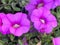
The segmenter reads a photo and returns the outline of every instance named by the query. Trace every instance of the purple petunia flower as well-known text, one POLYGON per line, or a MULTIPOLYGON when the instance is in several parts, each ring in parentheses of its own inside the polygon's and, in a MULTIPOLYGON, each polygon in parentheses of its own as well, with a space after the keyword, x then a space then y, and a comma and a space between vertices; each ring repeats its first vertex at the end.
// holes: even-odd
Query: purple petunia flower
POLYGON ((0 13, 0 32, 3 34, 8 34, 9 33, 8 26, 9 28, 8 24, 9 26, 8 21, 8 20, 5 14, 4 13, 0 13))
POLYGON ((57 21, 54 15, 52 15, 48 9, 42 7, 37 9, 36 9, 32 12, 31 16, 31 20, 34 24, 34 27, 40 32, 44 33, 48 33, 52 32, 53 28, 55 28, 57 25, 57 21))
POLYGON ((16 36, 20 36, 24 33, 28 32, 30 27, 30 22, 27 18, 27 15, 22 13, 19 13, 19 12, 15 14, 7 14, 7 18, 9 19, 9 23, 8 24, 10 23, 10 28, 9 26, 10 33, 16 36))
POLYGON ((25 7, 26 10, 28 10, 29 14, 30 15, 34 9, 35 9, 42 6, 43 7, 47 7, 48 9, 48 5, 50 9, 51 8, 52 2, 51 3, 52 0, 47 1, 45 0, 31 0, 33 1, 29 0, 29 2, 25 7), (49 2, 50 2, 50 3, 49 4, 49 2))
POLYGON ((31 14, 33 10, 40 7, 44 7, 48 9, 53 9, 57 6, 60 6, 60 0, 48 0, 50 1, 46 0, 31 0, 33 1, 29 0, 29 2, 25 7, 25 9, 29 12, 29 16, 31 14))
POLYGON ((53 40, 53 44, 56 45, 60 45, 60 37, 55 38, 51 39, 53 40))

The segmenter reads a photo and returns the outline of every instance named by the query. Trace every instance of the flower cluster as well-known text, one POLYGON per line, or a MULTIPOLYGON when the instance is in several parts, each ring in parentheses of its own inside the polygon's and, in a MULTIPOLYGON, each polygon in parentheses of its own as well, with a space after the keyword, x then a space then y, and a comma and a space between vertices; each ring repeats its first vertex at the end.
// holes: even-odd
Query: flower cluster
POLYGON ((39 32, 43 33, 47 33, 48 34, 52 32, 53 28, 55 28, 57 25, 57 20, 55 16, 50 12, 50 9, 53 9, 57 7, 55 6, 60 6, 60 0, 56 1, 58 0, 48 0, 50 1, 46 0, 31 0, 33 1, 30 0, 29 2, 25 7, 26 11, 27 9, 29 13, 27 14, 29 15, 31 20, 34 24, 34 26, 39 32))
MULTIPOLYGON (((30 21, 32 23, 35 29, 40 33, 43 33, 44 34, 45 33, 45 34, 50 34, 56 26, 57 27, 58 24, 57 24, 57 20, 56 17, 50 12, 50 9, 53 9, 56 8, 57 6, 60 6, 60 0, 33 0, 31 1, 31 0, 29 0, 29 4, 26 5, 25 8, 28 11, 28 15, 21 12, 15 13, 16 14, 8 13, 8 14, 0 13, 0 31, 2 34, 13 34, 14 36, 21 36, 22 34, 27 33, 30 29, 31 25, 30 25, 30 21), (31 19, 29 20, 28 17, 31 19)), ((59 44, 60 45, 60 43, 56 44, 57 43, 56 41, 57 41, 56 39, 58 39, 60 41, 59 39, 60 39, 60 38, 55 38, 53 40, 54 45, 56 44, 57 45, 59 44), (55 42, 56 42, 56 43, 55 42)))

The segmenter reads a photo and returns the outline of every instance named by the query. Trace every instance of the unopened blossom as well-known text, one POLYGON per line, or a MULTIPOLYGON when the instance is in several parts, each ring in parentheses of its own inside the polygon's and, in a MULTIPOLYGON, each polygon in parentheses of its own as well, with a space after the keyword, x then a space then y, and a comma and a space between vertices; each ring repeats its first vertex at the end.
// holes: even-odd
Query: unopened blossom
POLYGON ((55 28, 57 25, 57 21, 55 16, 51 14, 49 10, 45 8, 41 7, 41 8, 36 9, 32 12, 31 16, 31 20, 34 24, 34 26, 39 32, 46 33, 51 33, 54 27, 55 28))
POLYGON ((57 37, 55 38, 52 39, 54 45, 60 45, 60 37, 57 37))
POLYGON ((3 34, 8 34, 9 33, 8 26, 9 28, 9 24, 7 23, 9 23, 7 18, 5 14, 4 13, 0 13, 0 32, 3 34))
POLYGON ((24 33, 27 33, 29 30, 30 26, 30 22, 27 18, 27 15, 19 12, 15 14, 7 14, 7 18, 8 18, 11 25, 10 25, 9 29, 11 34, 15 35, 16 36, 20 36, 24 33))

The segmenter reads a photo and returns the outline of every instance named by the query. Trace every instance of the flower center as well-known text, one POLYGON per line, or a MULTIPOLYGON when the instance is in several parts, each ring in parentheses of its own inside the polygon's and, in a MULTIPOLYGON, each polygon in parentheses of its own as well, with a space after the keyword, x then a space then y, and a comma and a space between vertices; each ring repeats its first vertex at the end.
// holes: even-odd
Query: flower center
POLYGON ((38 4, 37 8, 44 6, 44 3, 39 3, 41 4, 38 4))
POLYGON ((45 6, 43 5, 45 4, 43 0, 42 0, 38 3, 37 8, 43 7, 41 6, 45 6))
POLYGON ((14 24, 13 27, 15 28, 19 28, 21 26, 18 24, 14 24))
POLYGON ((45 24, 45 20, 44 19, 40 19, 40 21, 44 24, 45 24))

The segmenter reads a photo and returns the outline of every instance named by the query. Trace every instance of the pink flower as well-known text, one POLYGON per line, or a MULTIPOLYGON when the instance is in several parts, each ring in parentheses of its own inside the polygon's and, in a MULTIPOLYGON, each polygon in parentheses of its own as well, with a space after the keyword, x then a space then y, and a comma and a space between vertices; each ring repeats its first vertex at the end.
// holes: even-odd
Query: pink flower
POLYGON ((33 10, 37 8, 44 7, 50 10, 51 9, 53 9, 57 7, 55 6, 60 6, 60 0, 48 0, 50 1, 46 0, 31 0, 33 1, 29 0, 29 2, 25 7, 25 9, 29 12, 29 16, 31 14, 33 10))
POLYGON ((19 12, 15 14, 7 14, 7 18, 9 19, 10 25, 9 29, 11 34, 12 34, 16 36, 21 36, 23 33, 27 33, 29 30, 30 26, 30 22, 27 18, 27 15, 19 12))
POLYGON ((0 13, 0 32, 3 34, 8 34, 9 33, 8 26, 9 28, 8 20, 5 14, 4 13, 0 13))
POLYGON ((34 9, 41 7, 45 7, 49 9, 51 9, 52 3, 51 1, 53 0, 45 1, 47 0, 31 0, 33 1, 29 0, 29 2, 25 7, 25 9, 29 12, 29 16, 31 14, 34 9))
POLYGON ((39 32, 46 33, 51 33, 54 27, 55 28, 57 25, 57 21, 54 15, 52 15, 48 9, 42 7, 37 9, 36 9, 32 12, 31 16, 31 20, 34 24, 34 26, 39 32))
POLYGON ((60 45, 60 37, 56 37, 58 38, 53 38, 53 44, 56 45, 60 45))

